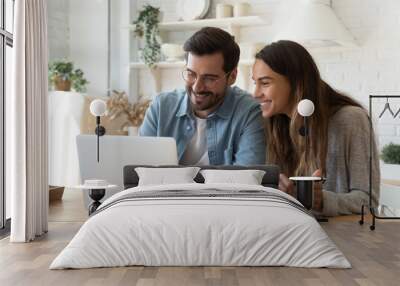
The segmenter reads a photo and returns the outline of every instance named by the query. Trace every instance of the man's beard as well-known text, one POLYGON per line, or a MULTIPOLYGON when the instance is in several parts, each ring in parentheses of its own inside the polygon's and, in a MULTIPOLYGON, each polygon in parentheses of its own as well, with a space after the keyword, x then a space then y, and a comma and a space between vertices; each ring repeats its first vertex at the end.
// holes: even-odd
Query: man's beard
POLYGON ((189 95, 190 99, 190 103, 193 110, 194 111, 203 111, 215 108, 221 104, 223 102, 227 88, 224 89, 223 93, 216 93, 209 91, 204 91, 197 93, 194 92, 192 88, 188 87, 186 87, 187 94, 189 95))

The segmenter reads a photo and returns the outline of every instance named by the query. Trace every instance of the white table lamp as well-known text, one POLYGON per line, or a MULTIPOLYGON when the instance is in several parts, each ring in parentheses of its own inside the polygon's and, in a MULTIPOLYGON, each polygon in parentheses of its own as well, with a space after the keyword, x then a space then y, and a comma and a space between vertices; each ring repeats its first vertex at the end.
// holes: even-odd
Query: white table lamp
POLYGON ((95 133, 97 136, 97 162, 99 162, 99 137, 105 135, 106 131, 104 127, 100 125, 100 117, 105 115, 107 107, 106 106, 106 102, 100 99, 96 99, 91 102, 90 107, 90 111, 92 115, 96 117, 96 126, 95 133))
MULTIPOLYGON (((321 178, 317 177, 290 177, 290 180, 294 181, 296 185, 297 193, 297 198, 307 209, 311 209, 313 204, 313 182, 321 181, 321 178)), ((297 108, 298 113, 304 118, 304 125, 298 130, 301 136, 305 137, 305 156, 304 158, 307 164, 308 161, 308 134, 309 136, 307 118, 311 116, 314 112, 315 108, 313 102, 307 99, 299 101, 297 108)))

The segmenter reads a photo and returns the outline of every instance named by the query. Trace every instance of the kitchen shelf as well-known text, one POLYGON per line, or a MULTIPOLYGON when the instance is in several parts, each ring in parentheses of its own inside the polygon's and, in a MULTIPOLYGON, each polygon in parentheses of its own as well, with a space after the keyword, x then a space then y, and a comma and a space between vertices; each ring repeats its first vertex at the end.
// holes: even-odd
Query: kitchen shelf
MULTIPOLYGON (((159 62, 155 65, 159 68, 176 68, 183 67, 185 63, 184 61, 178 61, 170 62, 166 61, 162 61, 160 62, 159 62)), ((142 62, 134 62, 130 63, 130 65, 131 68, 142 69, 147 69, 148 67, 142 62)))
MULTIPOLYGON (((175 68, 180 68, 184 66, 185 65, 185 61, 176 61, 172 62, 166 61, 161 61, 156 64, 158 68, 162 69, 175 68)), ((130 65, 131 68, 138 69, 147 69, 148 67, 142 62, 131 62, 130 65)), ((254 62, 254 60, 250 59, 246 59, 248 60, 243 60, 239 61, 239 66, 251 66, 254 62)))
MULTIPOLYGON (((165 69, 178 68, 183 68, 185 65, 185 61, 177 61, 173 62, 163 61, 157 63, 157 68, 150 70, 156 88, 156 92, 161 92, 161 80, 162 74, 161 70, 165 69)), ((238 65, 239 73, 245 75, 250 74, 250 70, 252 65, 253 65, 254 61, 253 59, 247 59, 245 60, 240 60, 238 65)), ((135 69, 144 70, 149 68, 142 62, 130 62, 130 68, 135 69)), ((246 88, 249 86, 249 79, 246 75, 243 78, 243 83, 246 88)))
MULTIPOLYGON (((217 18, 186 21, 162 22, 159 25, 160 31, 175 31, 190 30, 197 29, 203 27, 210 26, 222 28, 243 27, 247 26, 268 25, 268 23, 258 16, 245 16, 243 17, 234 17, 215 19, 217 18)), ((135 30, 135 25, 130 25, 128 29, 135 30)))
MULTIPOLYGON (((209 26, 222 28, 231 34, 237 42, 240 42, 240 32, 241 28, 246 27, 265 26, 270 25, 270 22, 266 21, 260 16, 246 16, 242 17, 233 17, 216 19, 216 18, 187 21, 159 22, 159 30, 162 32, 174 32, 195 30, 209 26)), ((183 68, 185 65, 185 61, 182 60, 178 61, 162 61, 157 63, 157 69, 150 69, 150 71, 154 80, 155 90, 157 93, 161 91, 161 85, 163 73, 162 70, 170 69, 183 68)), ((246 89, 249 85, 249 76, 254 59, 246 59, 244 60, 240 60, 238 68, 243 82, 243 87, 246 89)), ((135 71, 149 69, 143 62, 129 62, 129 69, 135 71)), ((129 25, 124 28, 132 31, 135 29, 135 25, 129 25)))

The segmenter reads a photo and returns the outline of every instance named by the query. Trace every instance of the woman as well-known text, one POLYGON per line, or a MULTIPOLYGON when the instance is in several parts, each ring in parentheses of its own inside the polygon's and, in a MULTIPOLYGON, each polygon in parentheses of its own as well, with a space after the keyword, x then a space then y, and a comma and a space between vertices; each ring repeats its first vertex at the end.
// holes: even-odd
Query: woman
MULTIPOLYGON (((351 98, 336 91, 321 79, 317 66, 309 53, 300 45, 291 41, 279 41, 266 46, 256 55, 256 59, 253 69, 253 79, 255 83, 254 97, 260 104, 263 116, 266 120, 267 145, 268 163, 279 164, 282 172, 279 185, 280 189, 290 194, 294 194, 294 185, 287 177, 294 176, 322 176, 327 178, 322 188, 314 188, 314 202, 313 209, 329 216, 344 214, 359 213, 363 204, 367 204, 369 200, 369 150, 370 126, 367 112, 361 105, 351 98), (303 118, 297 112, 297 104, 304 99, 310 99, 314 104, 315 110, 312 116, 308 118, 309 140, 307 162, 305 162, 305 139, 303 129, 303 118)), ((373 165, 372 174, 373 202, 377 202, 379 195, 379 161, 374 140, 373 145, 373 165)))

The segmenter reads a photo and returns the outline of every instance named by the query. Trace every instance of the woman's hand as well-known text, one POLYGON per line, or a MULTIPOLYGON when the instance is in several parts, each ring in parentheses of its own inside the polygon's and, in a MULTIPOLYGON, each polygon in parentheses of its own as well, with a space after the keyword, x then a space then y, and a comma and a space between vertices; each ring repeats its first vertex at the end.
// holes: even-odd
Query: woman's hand
MULTIPOLYGON (((316 212, 317 211, 321 212, 323 208, 323 200, 322 185, 322 181, 318 181, 320 182, 314 182, 313 187, 313 208, 316 212)), ((321 170, 317 169, 312 175, 312 176, 317 177, 322 177, 322 173, 321 170)))
MULTIPOLYGON (((313 187, 313 209, 316 211, 322 211, 323 205, 322 181, 318 182, 314 182, 313 187)), ((280 174, 279 179, 279 190, 280 190, 294 197, 296 197, 296 192, 294 183, 290 180, 283 174, 280 174)), ((322 172, 318 169, 311 175, 316 177, 320 177, 322 176, 322 172)))
POLYGON ((279 190, 280 190, 294 197, 296 197, 295 193, 295 189, 293 181, 289 180, 284 174, 280 174, 279 177, 279 190))

